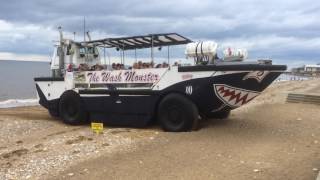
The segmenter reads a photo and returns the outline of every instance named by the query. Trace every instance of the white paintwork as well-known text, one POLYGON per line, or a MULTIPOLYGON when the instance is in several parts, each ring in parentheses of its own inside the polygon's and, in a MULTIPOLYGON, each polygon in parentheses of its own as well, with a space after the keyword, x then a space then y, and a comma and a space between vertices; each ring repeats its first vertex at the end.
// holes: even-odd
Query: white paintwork
POLYGON ((69 90, 74 88, 75 87, 74 84, 74 76, 73 72, 66 72, 65 77, 65 88, 69 90))
POLYGON ((212 75, 216 73, 211 71, 201 72, 178 72, 178 68, 177 66, 173 66, 163 75, 159 82, 155 83, 153 90, 162 90, 174 84, 187 80, 201 78, 213 76, 212 75), (190 78, 184 79, 182 78, 187 75, 189 75, 190 78))
POLYGON ((59 99, 63 92, 67 90, 66 85, 67 84, 63 81, 38 81, 40 82, 36 82, 42 91, 45 96, 47 100, 59 99))

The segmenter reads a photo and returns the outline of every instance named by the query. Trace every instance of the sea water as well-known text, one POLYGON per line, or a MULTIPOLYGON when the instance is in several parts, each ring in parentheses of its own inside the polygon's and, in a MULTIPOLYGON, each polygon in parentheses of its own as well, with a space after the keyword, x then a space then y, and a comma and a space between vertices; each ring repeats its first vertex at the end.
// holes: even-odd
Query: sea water
POLYGON ((9 107, 19 106, 24 105, 33 105, 37 103, 37 96, 36 91, 35 84, 33 80, 34 77, 44 77, 50 75, 50 66, 49 62, 38 62, 16 61, 10 61, 0 60, 0 108, 9 107))

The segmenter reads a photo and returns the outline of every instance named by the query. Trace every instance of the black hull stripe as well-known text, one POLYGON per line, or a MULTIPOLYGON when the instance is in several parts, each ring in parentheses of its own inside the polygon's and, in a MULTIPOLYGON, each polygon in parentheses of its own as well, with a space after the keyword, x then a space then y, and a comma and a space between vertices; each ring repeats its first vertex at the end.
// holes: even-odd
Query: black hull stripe
POLYGON ((272 65, 254 64, 239 64, 235 65, 206 65, 188 66, 184 66, 178 67, 178 72, 187 72, 206 71, 284 71, 288 68, 287 67, 286 65, 272 65))
POLYGON ((156 95, 160 93, 160 91, 148 90, 143 90, 145 89, 139 90, 113 90, 95 89, 88 89, 84 90, 79 90, 79 94, 90 94, 97 95, 101 94, 106 95, 104 94, 116 95, 114 94, 121 95, 156 95))
POLYGON ((43 81, 64 81, 64 78, 62 77, 36 77, 38 78, 34 78, 34 81, 38 82, 43 81))

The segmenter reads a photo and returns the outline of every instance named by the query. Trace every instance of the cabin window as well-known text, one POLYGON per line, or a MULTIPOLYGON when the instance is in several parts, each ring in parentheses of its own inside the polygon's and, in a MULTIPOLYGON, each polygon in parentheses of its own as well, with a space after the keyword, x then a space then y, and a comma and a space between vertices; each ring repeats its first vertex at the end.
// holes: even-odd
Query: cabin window
POLYGON ((98 48, 94 48, 94 56, 96 59, 99 55, 99 53, 98 48))
POLYGON ((67 46, 67 50, 66 55, 71 55, 71 47, 72 49, 71 44, 67 46))
POLYGON ((88 54, 94 54, 94 48, 92 47, 87 47, 87 50, 88 54))
POLYGON ((91 54, 95 56, 93 57, 98 57, 99 53, 97 48, 95 47, 82 47, 80 48, 79 49, 80 57, 84 57, 86 53, 87 54, 91 54))
POLYGON ((78 49, 80 50, 79 51, 80 57, 84 57, 86 53, 85 48, 86 47, 82 47, 78 49))
POLYGON ((86 52, 85 47, 81 47, 79 50, 80 54, 85 54, 86 52))

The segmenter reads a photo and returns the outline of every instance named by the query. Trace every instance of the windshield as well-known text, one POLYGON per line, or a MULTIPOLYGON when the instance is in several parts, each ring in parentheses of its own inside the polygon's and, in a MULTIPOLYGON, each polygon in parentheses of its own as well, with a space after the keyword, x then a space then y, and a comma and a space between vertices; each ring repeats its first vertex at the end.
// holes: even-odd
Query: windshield
POLYGON ((98 50, 94 47, 80 47, 79 50, 80 54, 98 54, 98 50))

